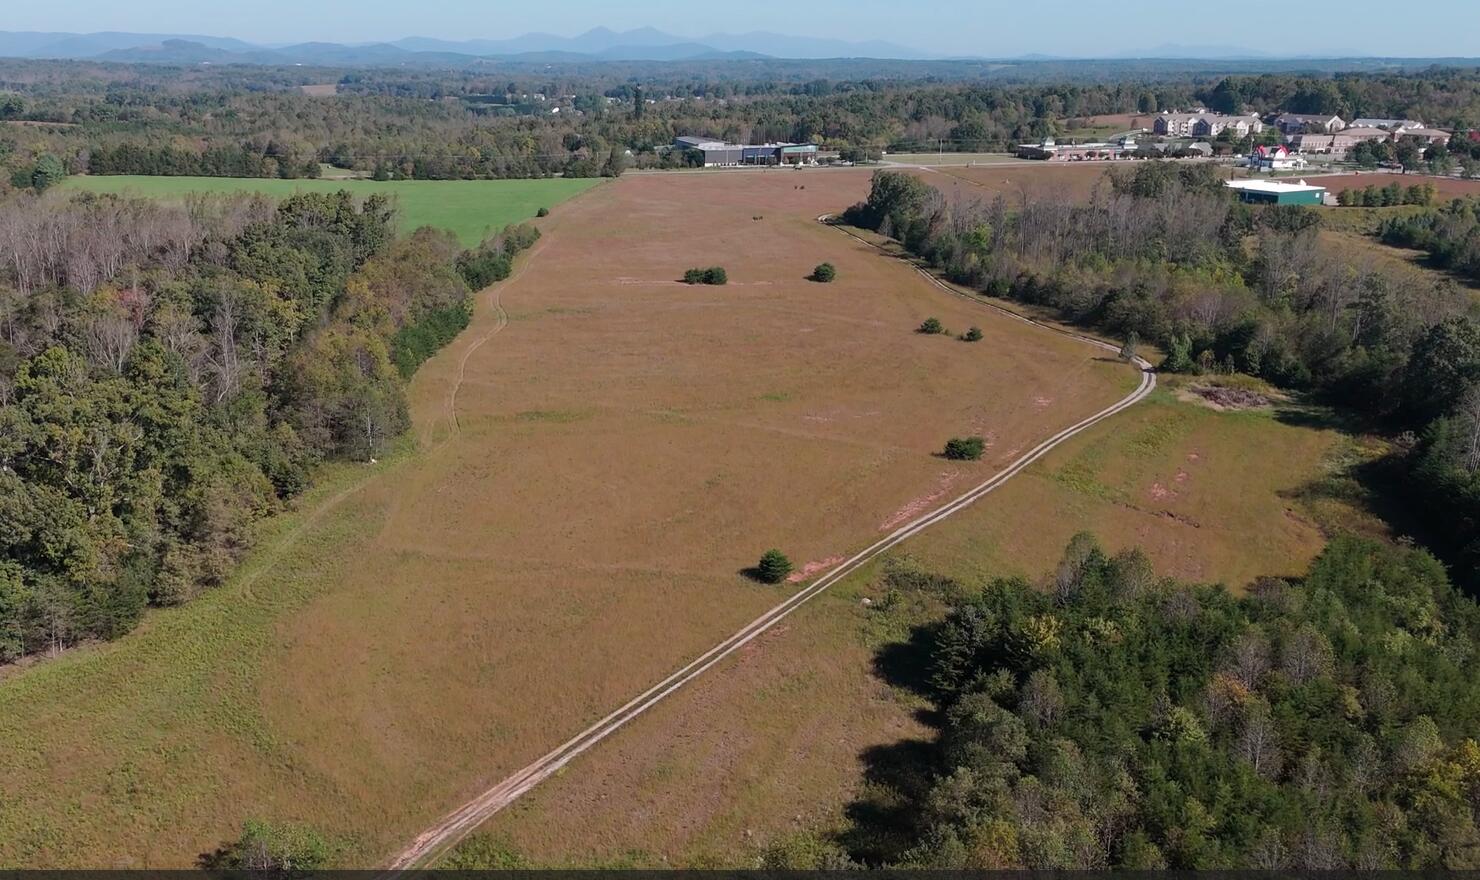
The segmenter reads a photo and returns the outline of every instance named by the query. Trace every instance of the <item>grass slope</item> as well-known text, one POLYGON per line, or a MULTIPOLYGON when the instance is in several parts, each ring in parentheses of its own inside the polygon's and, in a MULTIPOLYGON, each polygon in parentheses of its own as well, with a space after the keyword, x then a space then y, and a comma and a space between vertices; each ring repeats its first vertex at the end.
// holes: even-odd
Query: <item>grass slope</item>
POLYGON ((334 192, 345 189, 361 197, 378 192, 396 197, 401 227, 404 232, 426 225, 449 229, 468 247, 507 224, 529 219, 542 207, 551 207, 601 182, 599 178, 427 181, 311 180, 193 177, 115 176, 77 176, 66 179, 66 188, 106 193, 125 193, 154 198, 169 198, 198 193, 254 192, 281 198, 299 192, 334 192))
MULTIPOLYGON (((921 719, 919 698, 889 682, 909 652, 878 650, 907 641, 909 626, 937 617, 942 607, 921 595, 905 596, 893 610, 884 607, 883 564, 874 564, 843 581, 741 655, 685 689, 490 822, 452 858, 461 867, 489 867, 479 850, 518 855, 523 864, 544 867, 754 866, 765 847, 798 831, 841 831, 848 825, 843 809, 855 796, 893 784, 899 750, 934 735, 921 719)), ((1110 551, 1141 545, 1162 573, 1241 588, 1256 576, 1299 574, 1331 533, 1346 530, 1383 535, 1347 470, 1376 454, 1361 440, 1332 427, 1322 410, 1287 401, 1259 411, 1217 411, 1192 399, 1185 386, 1205 381, 1163 375, 1160 389, 1145 402, 1062 445, 984 501, 906 542, 890 556, 915 569, 946 574, 969 584, 1012 573, 1035 579, 1054 566, 1071 534, 1091 530, 1110 551)))
MULTIPOLYGON (((765 547, 781 545, 806 571, 870 542, 897 520, 1128 391, 1135 373, 1073 342, 991 316, 928 285, 912 271, 814 219, 864 196, 867 170, 815 174, 641 175, 593 190, 540 222, 545 235, 506 282, 482 294, 471 327, 418 371, 407 394, 420 442, 415 454, 333 475, 303 509, 353 483, 359 488, 319 515, 277 523, 235 581, 191 604, 152 615, 130 636, 16 672, 0 686, 0 864, 139 868, 185 866, 254 819, 311 824, 334 844, 336 865, 374 866, 458 803, 513 772, 753 618, 791 587, 761 587, 739 574, 765 547), (993 439, 983 462, 945 464, 935 456, 945 437, 970 431, 993 439), (975 346, 913 332, 927 314, 957 329, 980 323, 987 337, 975 346), (693 264, 727 266, 731 282, 723 288, 683 285, 674 279, 693 264), (823 286, 804 279, 820 260, 838 266, 838 281, 823 286), (681 206, 703 204, 712 223, 695 224, 681 206)), ((744 722, 745 737, 710 729, 721 744, 747 740, 757 767, 775 766, 777 732, 811 692, 873 685, 846 677, 868 654, 827 635, 796 621, 803 647, 839 646, 839 665, 755 680, 765 713, 744 722)), ((886 693, 825 761, 791 765, 804 799, 852 769, 853 753, 881 728, 900 731, 886 693)), ((801 751, 835 734, 821 721, 790 740, 801 751)), ((759 791, 745 800, 756 811, 772 797, 759 791)))

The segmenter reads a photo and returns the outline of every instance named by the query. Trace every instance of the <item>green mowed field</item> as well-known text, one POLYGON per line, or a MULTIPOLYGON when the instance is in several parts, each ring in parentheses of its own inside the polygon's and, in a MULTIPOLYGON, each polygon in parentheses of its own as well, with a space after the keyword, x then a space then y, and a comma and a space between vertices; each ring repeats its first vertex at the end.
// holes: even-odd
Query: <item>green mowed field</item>
POLYGON ((399 210, 399 222, 404 232, 426 225, 452 230, 465 246, 471 246, 508 224, 532 218, 541 207, 549 208, 602 182, 600 178, 570 178, 442 181, 296 180, 241 178, 131 176, 73 176, 64 183, 68 188, 95 192, 129 194, 164 199, 199 193, 255 192, 281 198, 300 192, 334 192, 345 189, 360 197, 379 192, 396 197, 399 210))

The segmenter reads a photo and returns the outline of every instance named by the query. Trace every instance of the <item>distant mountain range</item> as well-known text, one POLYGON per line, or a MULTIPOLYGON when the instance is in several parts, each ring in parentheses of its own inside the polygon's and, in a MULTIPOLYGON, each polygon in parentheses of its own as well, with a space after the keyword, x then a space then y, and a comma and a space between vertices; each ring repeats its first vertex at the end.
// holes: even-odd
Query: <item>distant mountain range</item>
POLYGON ((855 42, 760 32, 741 34, 712 34, 699 39, 681 38, 649 27, 620 32, 599 26, 573 38, 538 32, 504 40, 478 39, 458 41, 413 36, 385 43, 351 44, 314 42, 286 45, 258 45, 235 39, 210 36, 105 32, 86 34, 0 31, 0 56, 41 59, 62 59, 180 64, 290 64, 345 65, 458 64, 487 60, 539 62, 615 61, 678 61, 781 58, 793 59, 858 58, 921 60, 937 57, 911 48, 880 41, 855 42))
POLYGON ((902 61, 1029 62, 1195 59, 1201 61, 1274 61, 1357 60, 1372 57, 1361 52, 1328 52, 1292 56, 1234 46, 1166 44, 1141 50, 1112 52, 1093 58, 1069 55, 1025 54, 1008 58, 932 53, 885 41, 856 41, 798 36, 759 31, 740 34, 716 33, 698 38, 684 38, 649 27, 620 31, 598 26, 573 38, 538 32, 508 39, 449 40, 415 36, 379 43, 308 42, 293 44, 255 44, 232 38, 182 34, 0 32, 0 57, 184 64, 291 64, 332 66, 469 65, 482 61, 541 63, 619 61, 690 61, 764 59, 882 59, 902 61))

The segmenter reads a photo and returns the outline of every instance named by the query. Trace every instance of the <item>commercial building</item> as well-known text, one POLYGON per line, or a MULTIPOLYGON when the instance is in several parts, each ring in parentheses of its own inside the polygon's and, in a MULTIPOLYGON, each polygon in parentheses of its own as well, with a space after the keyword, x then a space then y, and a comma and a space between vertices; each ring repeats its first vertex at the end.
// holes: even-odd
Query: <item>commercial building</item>
POLYGON ((675 139, 673 147, 701 155, 703 167, 728 167, 744 165, 813 165, 817 163, 818 145, 780 142, 756 145, 733 144, 697 136, 680 136, 675 139))
POLYGON ((1134 139, 1130 139, 1130 147, 1120 144, 1102 142, 1079 144, 1058 144, 1051 138, 1047 138, 1037 144, 1020 144, 1016 150, 1018 158, 1051 161, 1102 161, 1120 159, 1134 149, 1134 139))
POLYGON ((1225 183, 1227 187, 1234 190, 1241 201, 1253 204, 1300 205, 1317 206, 1324 205, 1327 191, 1325 187, 1309 185, 1302 180, 1297 183, 1266 180, 1232 180, 1225 183))

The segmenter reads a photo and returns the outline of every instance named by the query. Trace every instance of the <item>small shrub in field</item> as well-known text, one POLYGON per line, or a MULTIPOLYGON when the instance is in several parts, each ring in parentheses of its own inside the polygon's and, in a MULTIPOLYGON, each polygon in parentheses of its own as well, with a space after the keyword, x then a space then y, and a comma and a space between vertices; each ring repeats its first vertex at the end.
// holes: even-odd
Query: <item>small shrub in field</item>
POLYGON ((289 876, 322 868, 332 855, 329 846, 317 832, 307 826, 248 820, 244 823, 242 836, 238 840, 229 842, 216 851, 201 857, 201 866, 213 870, 231 869, 274 873, 280 876, 289 876))
POLYGON ((980 341, 983 337, 983 331, 978 327, 972 326, 960 337, 963 341, 970 342, 980 341))
POLYGON ((944 457, 954 460, 980 460, 985 448, 985 440, 979 436, 950 438, 945 445, 943 452, 944 457))
POLYGON ((755 569, 756 578, 765 583, 772 584, 781 583, 791 572, 793 567, 791 562, 787 556, 777 549, 770 549, 762 555, 755 569))
POLYGON ((944 333, 945 329, 941 322, 936 317, 929 317, 917 328, 917 332, 928 335, 936 335, 944 333))
POLYGON ((1119 353, 1120 359, 1124 361, 1132 361, 1136 356, 1136 348, 1139 343, 1139 337, 1137 332, 1133 330, 1128 333, 1128 335, 1119 353))
POLYGON ((727 283, 727 274, 725 268, 717 267, 693 268, 686 271, 683 277, 684 283, 691 284, 723 285, 727 283))
POLYGON ((542 207, 537 210, 536 216, 542 218, 548 216, 550 212, 547 207, 542 207))
POLYGON ((815 267, 810 279, 816 282, 825 283, 830 283, 836 278, 836 269, 831 263, 825 262, 815 267))

